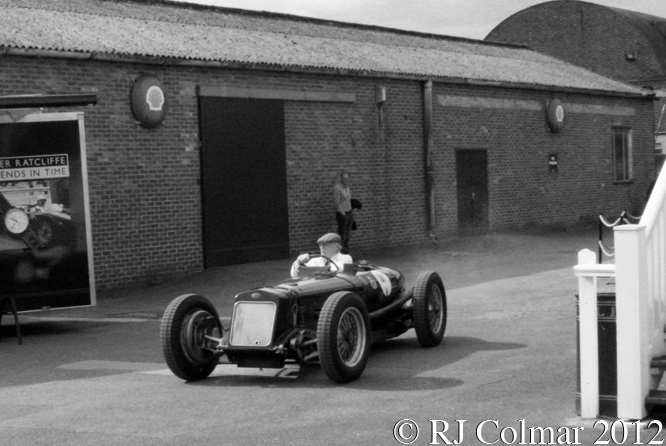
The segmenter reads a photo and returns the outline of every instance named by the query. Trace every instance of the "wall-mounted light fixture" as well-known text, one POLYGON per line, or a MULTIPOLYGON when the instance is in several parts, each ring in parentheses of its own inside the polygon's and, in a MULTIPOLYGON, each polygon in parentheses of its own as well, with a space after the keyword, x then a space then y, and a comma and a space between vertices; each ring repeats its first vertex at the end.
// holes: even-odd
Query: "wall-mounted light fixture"
POLYGON ((385 102, 386 102, 386 86, 376 85, 376 101, 379 106, 385 102))

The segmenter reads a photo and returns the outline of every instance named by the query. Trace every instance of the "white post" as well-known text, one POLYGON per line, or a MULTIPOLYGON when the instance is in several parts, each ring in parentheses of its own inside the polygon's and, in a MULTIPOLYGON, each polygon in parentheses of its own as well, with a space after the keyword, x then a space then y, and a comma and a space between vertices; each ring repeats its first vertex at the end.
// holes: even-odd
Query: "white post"
MULTIPOLYGON (((589 275, 577 274, 579 278, 579 344, 580 368, 581 416, 585 418, 596 418, 599 413, 599 373, 598 348, 597 301, 597 280, 595 275, 589 275)), ((596 254, 585 248, 578 253, 578 262, 579 266, 596 264, 596 254)))
POLYGON ((646 245, 646 226, 624 225, 614 228, 616 274, 616 311, 617 363, 618 418, 641 419, 646 416, 645 399, 649 391, 650 366, 647 312, 648 284, 646 245))

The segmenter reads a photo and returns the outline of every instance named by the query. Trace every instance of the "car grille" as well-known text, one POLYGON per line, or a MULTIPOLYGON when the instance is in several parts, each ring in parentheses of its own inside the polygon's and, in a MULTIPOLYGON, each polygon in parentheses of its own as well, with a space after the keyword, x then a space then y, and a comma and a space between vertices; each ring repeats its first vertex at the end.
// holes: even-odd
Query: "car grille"
POLYGON ((234 307, 229 343, 234 346, 257 346, 255 347, 268 346, 271 344, 277 305, 273 302, 237 302, 234 307))

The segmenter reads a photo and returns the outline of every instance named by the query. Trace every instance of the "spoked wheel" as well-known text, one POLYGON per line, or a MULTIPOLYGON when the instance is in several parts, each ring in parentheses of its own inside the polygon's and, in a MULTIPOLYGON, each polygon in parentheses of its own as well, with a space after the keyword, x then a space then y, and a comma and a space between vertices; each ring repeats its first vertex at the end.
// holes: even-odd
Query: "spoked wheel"
POLYGON ((47 220, 40 220, 37 224, 36 229, 36 233, 39 239, 44 245, 44 246, 49 247, 49 246, 53 240, 53 233, 54 231, 51 223, 47 220))
POLYGON ((370 323, 368 313, 364 303, 358 295, 350 292, 339 292, 331 295, 325 302, 319 317, 317 329, 317 346, 322 367, 327 376, 332 380, 339 383, 344 383, 356 380, 361 376, 367 364, 370 348, 370 323))
POLYGON ((206 335, 221 338, 222 329, 218 314, 212 303, 202 296, 194 295, 182 295, 171 302, 165 312, 161 325, 161 339, 164 356, 167 364, 171 371, 178 377, 187 381, 194 381, 203 379, 209 376, 217 365, 217 358, 211 349, 215 347, 215 342, 204 339, 206 335))
POLYGON ((417 338, 423 347, 432 347, 440 344, 443 338, 446 327, 447 319, 447 304, 445 291, 443 283, 439 275, 434 272, 424 272, 418 278, 414 288, 413 301, 413 320, 417 338))

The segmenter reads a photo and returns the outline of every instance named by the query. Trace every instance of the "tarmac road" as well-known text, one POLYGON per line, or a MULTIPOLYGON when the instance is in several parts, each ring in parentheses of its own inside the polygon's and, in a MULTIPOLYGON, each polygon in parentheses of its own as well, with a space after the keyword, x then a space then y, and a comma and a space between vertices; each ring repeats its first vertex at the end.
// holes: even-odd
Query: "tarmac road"
MULTIPOLYGON (((575 276, 576 252, 583 248, 596 249, 596 231, 534 235, 501 234, 458 239, 432 247, 378 251, 354 255, 402 271, 410 285, 422 270, 437 270, 445 280, 449 309, 448 326, 443 344, 429 350, 420 347, 412 330, 399 338, 374 345, 368 366, 360 380, 346 385, 335 385, 315 366, 257 370, 221 364, 208 380, 187 384, 173 376, 163 361, 159 339, 159 318, 173 297, 190 292, 208 296, 224 316, 229 314, 234 293, 276 281, 287 276, 291 260, 215 268, 182 280, 127 291, 115 297, 102 296, 96 307, 20 315, 25 344, 17 345, 12 318, 5 316, 0 327, 0 439, 1 445, 308 445, 317 444, 390 445, 410 442, 415 445, 440 444, 462 439, 462 444, 539 444, 542 429, 552 428, 553 444, 592 444, 603 432, 603 422, 579 418, 575 412, 576 366, 575 276)), ((644 426, 639 432, 644 444, 657 429, 644 426)), ((625 444, 636 444, 636 426, 630 426, 625 444)))

